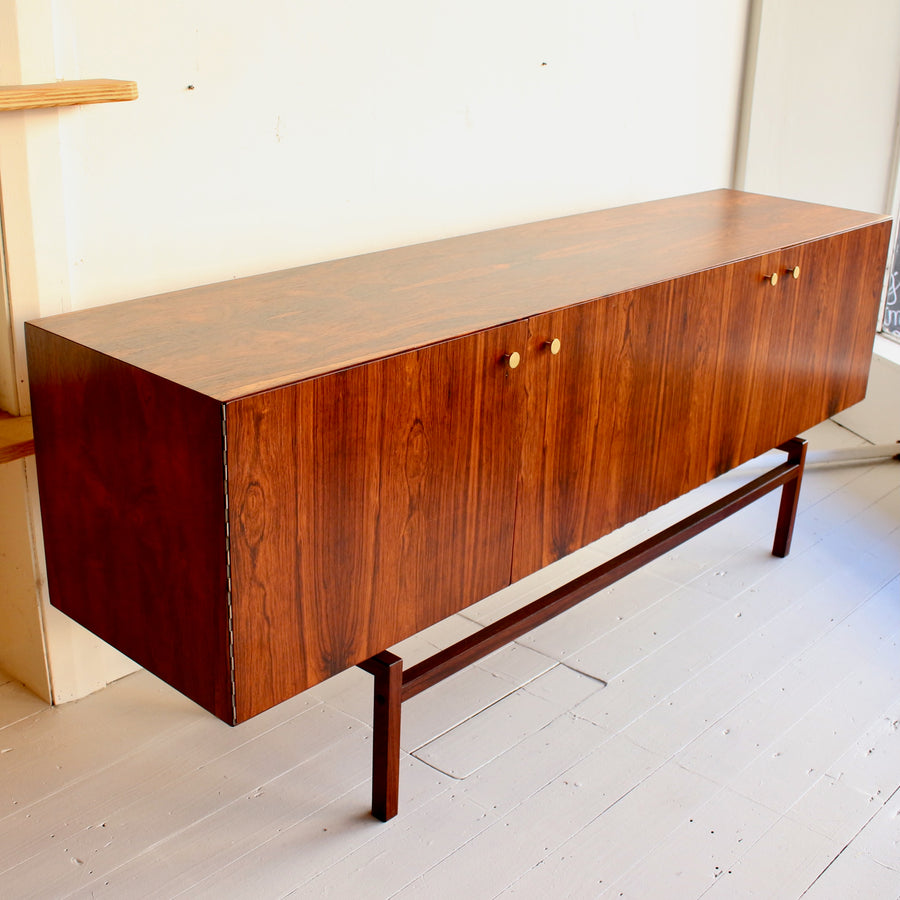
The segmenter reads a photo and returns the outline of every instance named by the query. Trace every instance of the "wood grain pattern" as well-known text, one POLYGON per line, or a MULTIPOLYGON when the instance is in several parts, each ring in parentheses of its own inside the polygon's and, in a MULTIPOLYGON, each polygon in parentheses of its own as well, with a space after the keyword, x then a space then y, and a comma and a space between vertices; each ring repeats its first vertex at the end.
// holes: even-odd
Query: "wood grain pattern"
POLYGON ((404 672, 402 659, 386 650, 359 665, 374 676, 372 815, 385 822, 398 814, 400 743, 402 703, 456 673, 632 573, 778 487, 783 488, 773 553, 783 557, 789 552, 807 444, 799 438, 779 448, 789 453, 789 460, 715 502, 532 602, 432 655, 404 672))
POLYGON ((530 369, 529 394, 534 439, 524 457, 519 486, 519 512, 513 578, 520 578, 592 541, 709 479, 710 421, 719 349, 723 298, 728 298, 735 267, 722 268, 530 319, 536 365, 530 369), (552 337, 560 337, 561 349, 558 357, 546 352, 545 343, 552 337))
POLYGON ((796 435, 863 398, 879 297, 879 274, 890 223, 882 224, 529 319, 529 353, 522 367, 528 372, 529 434, 520 475, 513 580, 523 577, 796 435), (557 337, 562 351, 553 357, 546 344, 557 337), (774 287, 764 277, 774 271, 780 275, 774 287), (797 264, 802 272, 797 280, 787 273, 797 264))
POLYGON ((238 718, 243 719, 366 658, 508 584, 514 525, 516 478, 523 432, 521 374, 502 365, 503 354, 525 347, 525 324, 519 323, 230 403, 227 409, 235 656, 238 718))
MULTIPOLYGON (((364 771, 371 735, 354 717, 371 703, 369 678, 358 674, 349 693, 323 689, 229 731, 141 672, 67 709, 44 709, 4 730, 0 771, 2 884, 5 897, 140 896, 274 897, 361 893, 382 897, 496 896, 513 884, 524 897, 555 898, 561 886, 594 897, 599 879, 616 895, 697 897, 726 879, 719 896, 799 897, 815 881, 805 900, 900 896, 898 738, 897 650, 899 553, 890 535, 900 520, 897 463, 859 469, 812 468, 803 490, 827 498, 829 537, 819 551, 797 553, 785 567, 755 547, 733 557, 736 546, 710 532, 695 550, 712 572, 741 567, 740 579, 723 579, 717 617, 691 587, 658 604, 646 590, 618 591, 617 615, 569 615, 541 634, 541 656, 520 646, 468 670, 453 689, 461 707, 485 711, 463 723, 435 694, 404 708, 405 727, 427 719, 430 738, 448 732, 428 755, 435 766, 450 763, 476 775, 451 783, 439 770, 404 759, 400 815, 391 829, 366 822, 364 771), (578 665, 616 681, 589 697, 565 662, 533 682, 539 658, 549 667, 584 647, 578 665), (702 776, 692 793, 673 794, 673 770, 702 776), (537 699, 551 697, 557 717, 550 726, 534 714, 537 699), (849 855, 871 861, 868 868, 840 866, 849 855), (828 553, 828 548, 866 547, 866 554, 828 553), (777 828, 784 814, 807 827, 777 828), (741 594, 743 585, 759 582, 769 590, 741 594), (831 853, 821 853, 826 822, 831 853), (545 864, 554 867, 548 880, 537 879, 545 864), (564 840, 580 848, 574 862, 564 840)), ((857 445, 848 431, 829 424, 818 430, 810 450, 857 445)), ((687 583, 695 574, 662 562, 646 573, 687 583)), ((763 539, 771 524, 753 519, 751 535, 763 539)), ((669 523, 664 512, 647 523, 648 534, 669 523)), ((438 632, 447 643, 459 636, 449 627, 438 632)), ((714 499, 714 487, 698 503, 714 499)))
MULTIPOLYGON (((783 430, 791 430, 799 422, 820 421, 864 399, 880 299, 883 268, 883 245, 889 238, 889 224, 883 223, 799 248, 800 278, 786 280, 787 308, 781 311, 791 323, 789 355, 786 359, 786 368, 791 374, 792 403, 785 402, 783 430)), ((793 258, 784 252, 782 259, 793 258)))
POLYGON ((244 720, 405 638, 789 438, 863 395, 891 221, 882 217, 720 191, 437 242, 42 320, 27 326, 42 502, 52 602, 228 722, 244 720), (501 362, 513 350, 523 357, 515 371, 501 362), (559 356, 546 349, 553 337, 563 343, 559 356), (799 263, 802 274, 796 281, 784 273, 799 263), (764 277, 775 270, 782 276, 774 287, 764 277))
POLYGON ((137 369, 25 325, 37 451, 36 455, 50 596, 55 606, 227 722, 233 720, 229 645, 221 408, 217 402, 155 378, 137 369))
POLYGON ((403 660, 389 651, 384 651, 362 663, 361 667, 374 676, 372 732, 372 814, 384 823, 397 815, 399 804, 399 790, 401 738, 401 698, 403 683, 403 660))
POLYGON ((41 84, 0 86, 0 111, 5 111, 136 100, 138 95, 137 85, 133 81, 110 79, 82 79, 41 84))
POLYGON ((452 338, 497 325, 731 263, 879 221, 885 217, 731 191, 713 191, 427 243, 171 293, 47 319, 45 326, 68 338, 223 401, 452 338))

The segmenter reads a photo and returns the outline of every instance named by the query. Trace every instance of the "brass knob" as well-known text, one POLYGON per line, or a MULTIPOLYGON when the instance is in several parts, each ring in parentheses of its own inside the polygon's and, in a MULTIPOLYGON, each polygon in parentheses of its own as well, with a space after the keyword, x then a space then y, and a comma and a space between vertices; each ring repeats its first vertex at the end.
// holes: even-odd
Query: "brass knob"
POLYGON ((794 279, 798 279, 800 276, 800 266, 795 266, 792 268, 788 268, 787 273, 791 275, 794 279))
POLYGON ((774 272, 769 275, 764 276, 764 280, 768 281, 772 286, 776 285, 778 281, 778 276, 777 272, 774 272))
POLYGON ((518 367, 521 361, 521 355, 517 352, 514 351, 505 355, 503 358, 505 362, 510 369, 514 369, 518 367))
POLYGON ((561 342, 559 338, 555 338, 549 341, 545 341, 545 347, 547 347, 552 355, 558 355, 560 351, 561 347, 561 342))

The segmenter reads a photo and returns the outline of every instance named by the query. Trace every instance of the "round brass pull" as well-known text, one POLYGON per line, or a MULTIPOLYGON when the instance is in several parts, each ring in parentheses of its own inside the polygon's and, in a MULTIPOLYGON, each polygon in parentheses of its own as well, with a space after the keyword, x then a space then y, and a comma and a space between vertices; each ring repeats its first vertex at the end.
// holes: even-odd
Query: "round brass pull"
POLYGON ((506 364, 510 369, 514 369, 518 367, 521 361, 521 355, 517 352, 514 351, 505 355, 503 358, 506 364))
POLYGON ((791 275, 794 279, 798 279, 800 276, 800 269, 799 265, 787 269, 787 273, 791 275))
POLYGON ((778 276, 777 272, 774 272, 769 275, 764 276, 764 280, 768 281, 772 286, 776 285, 778 281, 778 276))
POLYGON ((561 342, 559 338, 555 338, 545 342, 545 345, 549 350, 552 355, 558 355, 560 351, 561 347, 561 342))

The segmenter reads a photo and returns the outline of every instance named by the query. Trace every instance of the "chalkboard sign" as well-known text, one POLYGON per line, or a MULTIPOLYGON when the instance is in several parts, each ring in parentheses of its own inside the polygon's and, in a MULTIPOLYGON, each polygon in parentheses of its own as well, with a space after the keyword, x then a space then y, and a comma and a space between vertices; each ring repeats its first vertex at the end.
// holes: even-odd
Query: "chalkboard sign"
POLYGON ((894 248, 893 259, 888 285, 882 325, 883 331, 900 338, 900 229, 898 228, 897 243, 894 248))

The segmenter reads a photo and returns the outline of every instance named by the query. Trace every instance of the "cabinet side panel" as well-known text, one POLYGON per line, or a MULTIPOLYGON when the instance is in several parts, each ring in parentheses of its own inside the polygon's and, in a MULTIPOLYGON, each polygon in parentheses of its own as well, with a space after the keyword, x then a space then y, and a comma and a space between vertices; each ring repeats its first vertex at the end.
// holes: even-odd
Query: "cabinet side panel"
POLYGON ((522 417, 520 373, 501 364, 504 353, 524 350, 525 323, 519 323, 236 401, 227 407, 237 718, 244 719, 358 662, 505 586, 509 580, 522 417))
POLYGON ((30 325, 26 331, 41 508, 50 597, 52 604, 224 721, 233 721, 228 619, 222 411, 220 403, 30 325))

